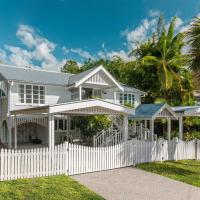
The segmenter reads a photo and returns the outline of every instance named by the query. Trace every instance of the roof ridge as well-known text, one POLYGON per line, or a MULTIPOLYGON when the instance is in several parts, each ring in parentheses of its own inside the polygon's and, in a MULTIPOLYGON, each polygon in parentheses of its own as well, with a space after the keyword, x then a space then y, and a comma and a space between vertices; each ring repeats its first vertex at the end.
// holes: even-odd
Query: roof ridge
POLYGON ((11 68, 15 68, 29 70, 37 71, 48 72, 60 74, 67 74, 74 75, 76 74, 68 73, 61 72, 50 70, 41 69, 30 67, 22 67, 13 65, 1 64, 0 63, 0 68, 2 66, 11 68))

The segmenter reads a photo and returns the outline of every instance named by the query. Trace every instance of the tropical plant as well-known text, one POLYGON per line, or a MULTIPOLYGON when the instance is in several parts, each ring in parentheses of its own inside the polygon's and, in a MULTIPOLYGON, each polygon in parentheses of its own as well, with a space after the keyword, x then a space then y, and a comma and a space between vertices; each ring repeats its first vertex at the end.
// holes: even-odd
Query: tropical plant
POLYGON ((175 34, 176 17, 174 17, 171 22, 169 26, 168 30, 166 30, 164 25, 160 19, 158 25, 162 27, 157 29, 160 30, 155 34, 154 34, 152 38, 145 43, 141 45, 141 46, 135 53, 137 56, 140 55, 140 59, 139 60, 142 66, 147 67, 155 67, 157 72, 159 82, 161 83, 161 89, 166 90, 164 91, 171 89, 174 82, 178 82, 181 89, 181 79, 180 72, 184 69, 188 62, 188 56, 182 54, 182 49, 184 45, 184 41, 183 40, 185 36, 184 33, 175 34), (145 56, 144 51, 146 54, 145 56))
POLYGON ((189 53, 192 58, 190 66, 191 69, 199 73, 200 73, 200 64, 199 66, 200 60, 200 17, 196 17, 191 24, 186 34, 188 40, 188 44, 190 45, 189 53))
POLYGON ((79 64, 75 61, 73 60, 69 60, 67 61, 66 61, 65 65, 61 68, 61 72, 68 73, 76 74, 81 72, 83 70, 77 65, 79 64))

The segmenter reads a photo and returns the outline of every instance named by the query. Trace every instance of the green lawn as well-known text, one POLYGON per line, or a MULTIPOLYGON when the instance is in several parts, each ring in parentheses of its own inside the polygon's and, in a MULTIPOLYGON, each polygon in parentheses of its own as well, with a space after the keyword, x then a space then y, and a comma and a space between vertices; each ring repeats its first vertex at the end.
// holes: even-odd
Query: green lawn
POLYGON ((171 161, 151 163, 138 164, 136 167, 143 170, 150 172, 156 173, 173 179, 180 181, 196 186, 200 187, 200 161, 190 160, 182 160, 184 161, 180 161, 174 162, 176 161, 171 161))
POLYGON ((54 176, 50 177, 39 178, 27 179, 21 179, 13 181, 8 181, 0 182, 0 200, 56 200, 103 200, 103 198, 88 189, 82 185, 75 181, 69 177, 65 176, 54 176))

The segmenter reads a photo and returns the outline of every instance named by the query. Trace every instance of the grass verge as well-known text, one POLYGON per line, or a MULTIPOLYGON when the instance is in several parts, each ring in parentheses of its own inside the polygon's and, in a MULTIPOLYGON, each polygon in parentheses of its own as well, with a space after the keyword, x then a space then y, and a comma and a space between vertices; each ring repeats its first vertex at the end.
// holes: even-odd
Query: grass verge
POLYGON ((0 199, 3 200, 59 200, 102 200, 104 199, 84 186, 80 184, 71 178, 67 176, 51 176, 53 177, 48 177, 28 179, 21 179, 12 181, 8 181, 0 182, 0 199))
POLYGON ((187 183, 195 186, 200 187, 200 161, 192 160, 183 160, 181 161, 170 161, 162 162, 148 163, 138 164, 136 167, 143 170, 154 173, 162 175, 173 179, 187 183))

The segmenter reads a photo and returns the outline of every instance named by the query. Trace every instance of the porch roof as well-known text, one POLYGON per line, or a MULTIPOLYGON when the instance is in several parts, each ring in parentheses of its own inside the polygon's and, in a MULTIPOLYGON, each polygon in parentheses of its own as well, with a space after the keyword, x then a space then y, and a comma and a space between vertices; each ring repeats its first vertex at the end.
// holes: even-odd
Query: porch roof
POLYGON ((200 116, 200 106, 178 106, 176 107, 172 107, 173 111, 175 112, 180 116, 200 116))
POLYGON ((130 116, 135 114, 135 110, 127 107, 112 103, 105 101, 101 99, 92 99, 88 100, 80 101, 66 103, 60 104, 41 106, 33 107, 24 109, 16 110, 11 111, 11 115, 28 114, 28 115, 35 114, 51 114, 55 113, 70 114, 76 114, 81 115, 81 114, 85 115, 106 114, 125 114, 130 115, 130 116))
POLYGON ((171 108, 168 104, 163 103, 161 104, 143 104, 139 105, 136 109, 135 114, 134 116, 129 116, 129 119, 144 120, 153 120, 157 118, 166 118, 177 119, 178 116, 176 114, 171 108))

